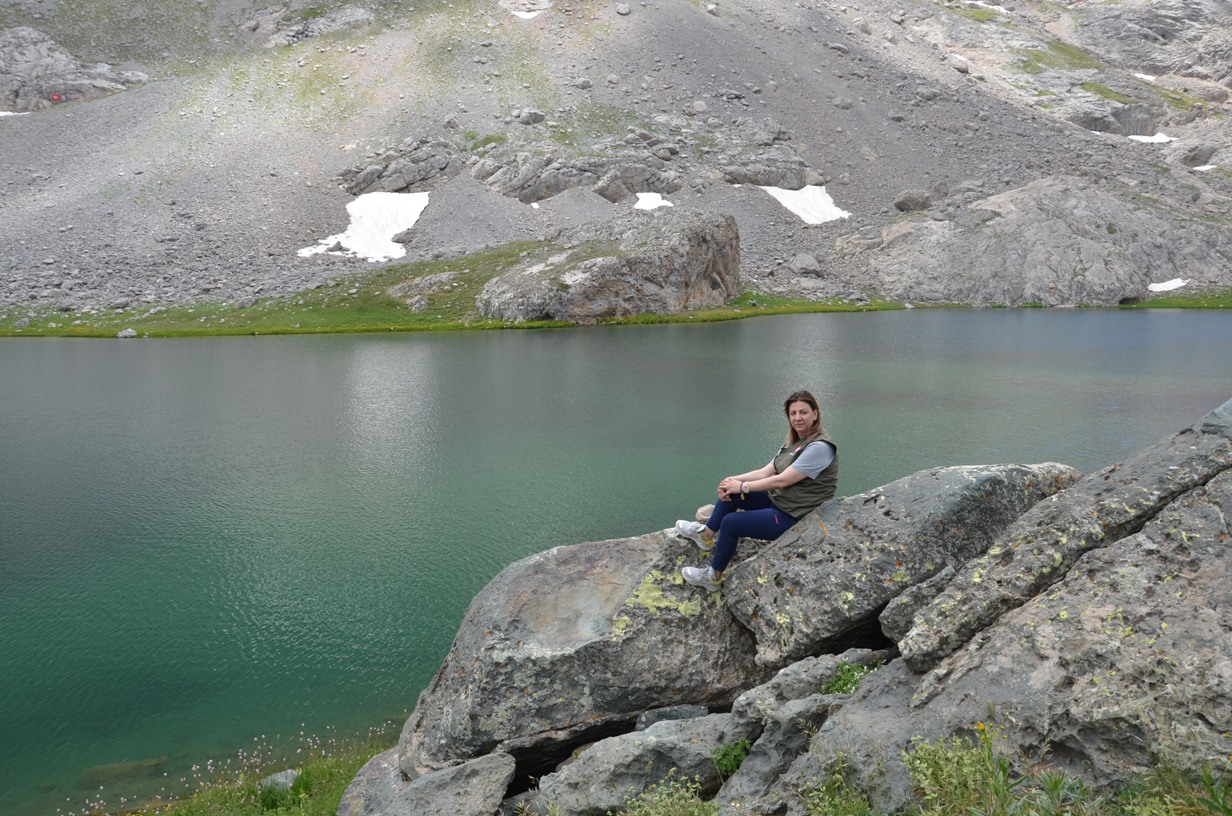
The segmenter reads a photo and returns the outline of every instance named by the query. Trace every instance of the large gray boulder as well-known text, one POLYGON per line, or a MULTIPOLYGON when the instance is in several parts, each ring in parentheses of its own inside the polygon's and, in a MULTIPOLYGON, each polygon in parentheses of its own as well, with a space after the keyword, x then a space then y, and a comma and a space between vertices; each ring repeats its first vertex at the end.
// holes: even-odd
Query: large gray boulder
POLYGON ((741 294, 739 235, 733 217, 677 208, 663 208, 649 212, 637 211, 608 222, 585 225, 563 235, 559 242, 569 248, 545 262, 524 263, 487 282, 477 299, 478 311, 485 317, 507 321, 560 320, 581 323, 645 313, 675 313, 692 308, 723 305, 741 294))
MULTIPOLYGON (((1013 758, 1020 770, 1055 766, 1098 787, 1117 785, 1162 765, 1190 771, 1227 765, 1227 735, 1232 729, 1232 569, 1232 472, 1226 471, 1172 499, 1141 531, 1081 556, 1050 589, 1002 615, 961 650, 944 659, 933 672, 921 677, 900 659, 866 678, 857 697, 829 715, 808 748, 782 779, 820 779, 842 762, 856 786, 869 792, 877 811, 889 813, 913 801, 911 780, 901 758, 916 739, 988 738, 998 753, 1013 758)), ((746 812, 805 813, 787 787, 780 784, 746 812)))
POLYGON ((630 730, 640 712, 686 702, 721 710, 795 656, 818 653, 860 627, 875 628, 877 611, 895 594, 947 565, 982 551, 1018 512, 1074 480, 1078 474, 1062 465, 940 469, 915 475, 878 491, 826 506, 833 509, 803 520, 780 555, 757 556, 729 571, 732 581, 725 593, 705 593, 683 583, 678 568, 695 559, 691 544, 666 533, 557 548, 506 567, 473 601, 447 658, 405 726, 399 745, 400 768, 413 778, 496 749, 519 759, 519 771, 534 776, 549 770, 577 745, 630 730), (818 588, 843 583, 841 604, 818 588), (832 542, 810 531, 824 524, 834 529, 832 542), (852 550, 847 558, 835 556, 841 546, 852 550), (739 624, 724 604, 724 598, 741 619, 739 624), (769 625, 754 618, 770 616, 769 625))
POLYGON ((842 255, 861 262, 880 282, 879 291, 890 300, 1013 305, 1036 303, 1051 306, 1073 304, 1112 305, 1151 297, 1149 285, 1181 277, 1196 287, 1225 286, 1232 255, 1226 240, 1226 201, 1209 205, 1209 218, 1195 218, 1192 227, 1176 230, 1177 213, 1210 195, 1199 181, 1191 188, 1178 178, 1169 193, 1177 199, 1143 200, 1136 187, 1086 178, 1051 176, 956 207, 941 221, 922 214, 883 230, 880 238, 867 241, 848 238, 835 246, 842 255))
POLYGON ((899 644, 904 658, 915 671, 927 671, 1009 610, 1021 605, 1062 579, 1075 561, 1087 551, 1107 546, 1135 532, 1181 494, 1207 482, 1232 466, 1232 401, 1217 409, 1197 424, 1088 477, 1064 493, 1034 507, 1011 526, 988 552, 964 565, 942 593, 915 615, 913 627, 899 644))
POLYGON ((0 111, 28 112, 46 109, 59 102, 89 101, 147 81, 148 77, 141 72, 116 70, 106 63, 83 63, 40 31, 29 27, 21 26, 0 31, 0 111))
POLYGON ((577 745, 631 730, 640 712, 680 703, 700 703, 715 708, 729 707, 737 695, 768 675, 753 662, 754 647, 748 632, 735 624, 721 603, 721 596, 704 594, 685 584, 678 573, 694 545, 662 532, 634 538, 561 547, 521 560, 503 570, 472 602, 442 668, 423 692, 399 742, 400 769, 412 778, 497 749, 517 757, 527 773, 537 776, 550 770, 577 745))
POLYGON ((942 468, 921 472, 868 492, 823 505, 759 554, 731 568, 725 576, 727 602, 736 618, 755 635, 759 663, 777 668, 791 661, 839 647, 854 634, 876 625, 877 614, 896 596, 949 566, 958 566, 984 551, 1008 525, 1039 501, 1073 484, 1081 474, 1065 465, 1049 464, 942 468))
POLYGON ((753 721, 722 713, 694 719, 661 721, 646 729, 606 739, 586 749, 573 761, 541 779, 537 796, 533 800, 532 812, 557 816, 600 816, 622 810, 628 800, 642 793, 649 787, 670 780, 695 780, 703 797, 710 798, 718 791, 723 781, 714 758, 715 751, 723 746, 757 738, 761 730, 753 721))

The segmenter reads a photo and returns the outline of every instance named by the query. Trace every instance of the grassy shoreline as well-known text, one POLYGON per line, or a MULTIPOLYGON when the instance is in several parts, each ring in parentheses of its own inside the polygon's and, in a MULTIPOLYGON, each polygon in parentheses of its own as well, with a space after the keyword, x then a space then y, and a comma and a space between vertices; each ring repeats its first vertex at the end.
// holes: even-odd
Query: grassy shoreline
MULTIPOLYGON (((89 308, 64 313, 52 307, 30 309, 14 305, 0 312, 0 337, 81 337, 114 338, 123 333, 138 337, 178 337, 564 328, 578 325, 567 321, 510 322, 481 318, 475 311, 475 301, 486 282, 513 264, 557 250, 551 242, 522 242, 450 260, 391 264, 374 270, 334 279, 313 288, 285 295, 228 302, 201 301, 187 305, 142 304, 123 308, 89 308)), ((598 325, 636 325, 725 321, 756 316, 806 313, 896 310, 914 308, 911 304, 883 300, 853 301, 836 298, 819 300, 775 295, 749 290, 728 305, 670 314, 646 314, 600 321, 598 325)), ((1232 288, 1187 295, 1171 295, 1115 308, 1232 309, 1232 288)), ((918 304, 917 308, 973 308, 957 304, 918 304)), ((1043 308, 1039 303, 1018 308, 1043 308)))

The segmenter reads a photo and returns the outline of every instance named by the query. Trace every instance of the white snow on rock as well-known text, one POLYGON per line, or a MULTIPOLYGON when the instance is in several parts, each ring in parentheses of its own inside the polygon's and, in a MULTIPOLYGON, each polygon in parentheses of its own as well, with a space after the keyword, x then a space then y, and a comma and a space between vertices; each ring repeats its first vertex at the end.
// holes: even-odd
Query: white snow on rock
POLYGON ((1172 137, 1170 137, 1162 133, 1158 133, 1152 136, 1136 135, 1132 135, 1128 137, 1129 139, 1146 143, 1166 143, 1176 140, 1172 137))
POLYGON ((810 185, 797 190, 790 190, 768 186, 761 187, 788 209, 808 224, 818 224, 849 217, 851 213, 838 208, 823 186, 810 185))
POLYGON ((1149 284, 1148 288, 1150 291, 1157 292, 1169 291, 1181 288, 1189 283, 1189 280, 1176 278, 1165 282, 1149 284))
POLYGON ((665 200, 660 193, 637 193, 637 202, 634 206, 635 209, 651 210, 656 208, 665 206, 670 207, 675 206, 672 202, 665 200))
POLYGON ((333 251, 337 254, 351 254, 373 261, 393 260, 405 256, 406 250, 403 245, 392 241, 393 236, 412 227, 428 203, 429 193, 404 193, 374 192, 359 196, 347 204, 346 208, 351 218, 351 224, 345 232, 322 239, 317 245, 300 249, 297 255, 304 257, 333 251), (340 246, 342 251, 334 250, 334 246, 340 246))

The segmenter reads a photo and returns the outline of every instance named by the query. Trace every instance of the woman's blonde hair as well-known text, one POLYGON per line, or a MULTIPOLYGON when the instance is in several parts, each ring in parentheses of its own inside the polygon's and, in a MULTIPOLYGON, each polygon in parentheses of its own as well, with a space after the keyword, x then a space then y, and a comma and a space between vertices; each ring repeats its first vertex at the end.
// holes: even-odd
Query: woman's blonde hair
POLYGON ((817 420, 804 436, 798 435, 790 423, 785 443, 789 445, 796 443, 802 438, 807 438, 816 436, 824 431, 821 421, 820 407, 814 396, 808 390, 799 390, 792 393, 784 402, 784 413, 790 418, 790 406, 796 402, 804 402, 817 412, 817 420))

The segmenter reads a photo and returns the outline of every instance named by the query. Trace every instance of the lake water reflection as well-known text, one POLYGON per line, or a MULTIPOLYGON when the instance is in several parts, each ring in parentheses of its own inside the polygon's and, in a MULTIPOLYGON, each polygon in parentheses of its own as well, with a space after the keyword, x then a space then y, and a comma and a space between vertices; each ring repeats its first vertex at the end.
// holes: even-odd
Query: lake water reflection
POLYGON ((270 742, 335 727, 345 734, 406 713, 441 661, 468 601, 506 563, 551 546, 660 530, 709 499, 718 477, 767 462, 785 428, 779 402, 798 386, 813 389, 842 455, 841 495, 863 491, 924 468, 952 464, 1059 461, 1092 471, 1195 421, 1232 396, 1232 318, 1219 312, 918 311, 766 318, 719 324, 522 332, 146 341, 0 340, 0 732, 0 813, 47 814, 83 801, 94 766, 167 758, 155 778, 115 778, 104 793, 108 801, 147 795, 209 758, 229 757, 264 734, 270 742))

